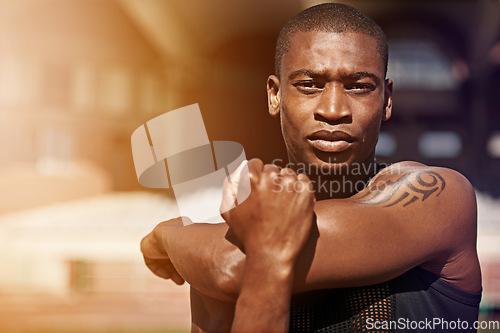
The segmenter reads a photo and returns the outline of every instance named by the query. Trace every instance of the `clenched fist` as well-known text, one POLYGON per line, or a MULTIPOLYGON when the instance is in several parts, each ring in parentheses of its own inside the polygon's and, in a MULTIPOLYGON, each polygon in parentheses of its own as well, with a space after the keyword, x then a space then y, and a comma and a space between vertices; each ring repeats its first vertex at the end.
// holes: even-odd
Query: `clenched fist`
POLYGON ((247 256, 266 256, 284 262, 293 262, 304 245, 308 237, 311 228, 313 217, 314 196, 311 183, 306 175, 302 174, 297 175, 293 170, 287 168, 281 169, 274 165, 265 165, 259 159, 254 159, 241 166, 225 183, 221 211, 222 216, 241 243, 247 256), (242 202, 237 203, 235 208, 229 210, 225 209, 232 205, 241 192, 247 193, 248 197, 242 202))

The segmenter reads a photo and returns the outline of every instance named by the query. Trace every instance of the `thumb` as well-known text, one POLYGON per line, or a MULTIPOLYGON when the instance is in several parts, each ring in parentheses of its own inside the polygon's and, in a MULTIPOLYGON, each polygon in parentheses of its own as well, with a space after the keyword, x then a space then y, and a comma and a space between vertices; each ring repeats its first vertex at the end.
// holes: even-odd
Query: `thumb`
POLYGON ((244 160, 236 169, 234 172, 225 179, 223 187, 223 195, 220 210, 221 215, 233 208, 242 201, 241 198, 240 192, 245 190, 242 185, 246 183, 245 178, 248 179, 248 161, 244 160))

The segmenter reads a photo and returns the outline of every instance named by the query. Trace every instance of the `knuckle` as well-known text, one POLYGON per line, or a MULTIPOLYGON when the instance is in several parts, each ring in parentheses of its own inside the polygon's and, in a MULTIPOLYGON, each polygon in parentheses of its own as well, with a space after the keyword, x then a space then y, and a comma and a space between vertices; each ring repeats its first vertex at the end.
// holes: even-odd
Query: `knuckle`
POLYGON ((262 168, 263 164, 261 160, 259 159, 253 159, 248 162, 248 178, 249 178, 251 182, 258 182, 262 173, 262 168))
POLYGON ((305 182, 309 182, 310 181, 308 176, 305 174, 302 173, 298 174, 298 179, 305 182))
POLYGON ((292 175, 286 175, 282 176, 282 182, 283 182, 287 184, 296 184, 298 180, 297 180, 296 176, 292 175))
POLYGON ((313 190, 312 185, 309 181, 299 180, 300 185, 297 187, 299 191, 305 195, 307 197, 313 197, 313 190))
POLYGON ((289 168, 283 168, 281 171, 282 174, 286 175, 295 176, 296 174, 296 173, 293 169, 289 168))
POLYGON ((248 168, 251 169, 261 169, 263 165, 263 161, 257 158, 252 158, 248 163, 248 168))
POLYGON ((266 164, 264 167, 264 172, 271 173, 278 173, 280 172, 280 168, 277 166, 273 164, 266 164))

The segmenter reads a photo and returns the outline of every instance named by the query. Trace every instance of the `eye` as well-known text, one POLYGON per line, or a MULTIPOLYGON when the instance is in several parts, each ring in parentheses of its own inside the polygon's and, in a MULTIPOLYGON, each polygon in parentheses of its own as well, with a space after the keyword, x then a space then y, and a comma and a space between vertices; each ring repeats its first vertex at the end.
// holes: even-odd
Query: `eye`
POLYGON ((308 80, 306 81, 300 81, 292 84, 295 87, 301 92, 305 94, 312 94, 321 91, 321 88, 322 90, 324 85, 323 85, 315 81, 308 80))
POLYGON ((375 90, 376 87, 374 85, 367 83, 355 83, 351 84, 345 85, 345 89, 352 93, 357 94, 365 94, 375 90))

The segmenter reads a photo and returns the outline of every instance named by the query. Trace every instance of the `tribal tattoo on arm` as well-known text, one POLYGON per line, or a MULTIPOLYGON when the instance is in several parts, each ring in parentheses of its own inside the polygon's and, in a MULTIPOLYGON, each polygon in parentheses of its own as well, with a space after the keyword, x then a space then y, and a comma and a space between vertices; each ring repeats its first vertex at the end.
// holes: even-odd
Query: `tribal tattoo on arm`
POLYGON ((444 179, 438 172, 427 170, 421 171, 414 171, 404 174, 395 180, 390 180, 380 183, 375 184, 369 187, 368 192, 358 199, 362 204, 369 205, 381 205, 387 207, 398 205, 405 207, 419 200, 424 201, 432 195, 439 196, 444 189, 446 184, 444 179))

